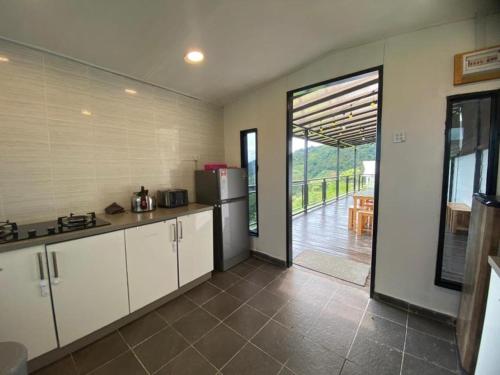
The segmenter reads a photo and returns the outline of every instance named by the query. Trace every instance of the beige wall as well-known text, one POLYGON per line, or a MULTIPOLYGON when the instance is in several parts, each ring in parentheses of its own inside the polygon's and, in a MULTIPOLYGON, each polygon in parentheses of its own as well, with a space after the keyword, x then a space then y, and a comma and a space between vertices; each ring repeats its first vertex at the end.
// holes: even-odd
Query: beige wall
POLYGON ((48 54, 0 40, 0 54, 10 59, 9 63, 0 63, 0 221, 7 219, 22 222, 50 219, 73 212, 101 211, 114 200, 128 209, 130 194, 143 185, 155 192, 158 188, 187 187, 193 201, 195 159, 199 159, 198 166, 208 161, 218 161, 224 158, 222 131, 222 109, 179 95, 48 54), (125 94, 124 88, 136 89, 137 95, 125 94), (91 116, 81 115, 82 108, 91 111, 91 116))
MULTIPOLYGON (((458 293, 434 285, 442 178, 443 139, 446 95, 500 88, 499 80, 459 87, 453 87, 453 54, 475 49, 475 25, 473 21, 465 21, 426 29, 394 37, 378 42, 332 53, 300 70, 245 95, 224 108, 225 148, 227 162, 239 163, 239 130, 255 127, 259 128, 259 203, 260 235, 252 244, 256 250, 284 260, 286 256, 285 241, 285 177, 286 91, 306 85, 379 65, 384 65, 382 131, 378 245, 377 250, 376 291, 451 315, 457 315, 458 293), (407 142, 400 144, 391 143, 392 133, 399 130, 406 130, 407 142)), ((487 34, 484 39, 487 45, 500 44, 500 15, 487 17, 487 34)))

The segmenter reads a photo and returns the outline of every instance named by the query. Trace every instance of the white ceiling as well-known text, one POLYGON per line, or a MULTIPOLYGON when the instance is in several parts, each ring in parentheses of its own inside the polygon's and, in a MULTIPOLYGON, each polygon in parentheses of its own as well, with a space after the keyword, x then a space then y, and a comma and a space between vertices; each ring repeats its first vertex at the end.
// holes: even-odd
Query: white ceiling
POLYGON ((357 45, 436 24, 473 17, 478 10, 485 12, 498 11, 500 2, 485 0, 70 0, 0 0, 0 36, 55 52, 215 103, 226 103, 243 91, 289 72, 322 55, 331 50, 357 45), (205 52, 206 60, 201 66, 187 65, 183 60, 185 50, 197 46, 205 52))

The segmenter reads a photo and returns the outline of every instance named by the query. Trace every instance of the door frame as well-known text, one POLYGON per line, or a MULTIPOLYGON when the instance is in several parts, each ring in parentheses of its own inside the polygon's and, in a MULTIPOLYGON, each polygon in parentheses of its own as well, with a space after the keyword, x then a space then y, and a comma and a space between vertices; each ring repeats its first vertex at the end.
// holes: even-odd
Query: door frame
POLYGON ((371 72, 377 71, 379 75, 378 104, 377 110, 376 143, 374 197, 374 217, 372 239, 371 268, 370 285, 370 297, 373 297, 375 290, 376 256, 378 225, 379 191, 380 169, 381 139, 382 134, 381 130, 383 97, 383 65, 374 67, 315 83, 295 89, 291 90, 287 92, 286 125, 286 193, 286 261, 287 268, 293 266, 293 252, 292 245, 293 241, 292 234, 292 194, 291 190, 292 184, 292 175, 290 168, 292 165, 293 152, 292 143, 293 133, 292 129, 293 111, 293 94, 297 92, 313 88, 319 86, 336 82, 371 72))
POLYGON ((450 173, 450 169, 447 164, 450 156, 450 142, 449 140, 452 123, 452 107, 454 102, 458 100, 469 100, 487 98, 491 98, 490 129, 490 137, 489 150, 493 151, 488 153, 488 168, 486 174, 487 178, 486 185, 486 194, 496 194, 497 185, 500 141, 500 90, 486 90, 488 91, 473 92, 448 96, 446 98, 446 114, 444 138, 443 174, 440 211, 440 219, 436 266, 434 284, 438 286, 459 291, 462 291, 462 283, 447 280, 442 278, 442 268, 444 248, 444 242, 446 222, 446 206, 448 199, 448 186, 450 173))

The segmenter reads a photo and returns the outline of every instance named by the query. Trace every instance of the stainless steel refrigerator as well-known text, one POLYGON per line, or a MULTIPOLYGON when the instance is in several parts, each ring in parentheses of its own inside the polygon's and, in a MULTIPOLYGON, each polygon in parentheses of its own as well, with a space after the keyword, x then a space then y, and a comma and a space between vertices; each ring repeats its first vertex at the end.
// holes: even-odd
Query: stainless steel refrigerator
POLYGON ((247 174, 245 169, 235 168, 229 168, 210 171, 196 171, 195 177, 196 199, 198 203, 214 205, 214 261, 216 270, 223 271, 228 269, 248 258, 250 254, 248 199, 247 195, 248 189, 247 174))

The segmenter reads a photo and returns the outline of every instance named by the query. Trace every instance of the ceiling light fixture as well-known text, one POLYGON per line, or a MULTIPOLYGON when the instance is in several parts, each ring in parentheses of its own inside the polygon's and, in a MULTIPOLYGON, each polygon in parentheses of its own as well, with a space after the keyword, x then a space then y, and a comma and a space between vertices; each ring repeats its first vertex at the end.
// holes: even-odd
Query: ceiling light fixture
POLYGON ((128 89, 128 88, 124 90, 127 94, 129 94, 133 95, 137 94, 137 91, 133 89, 128 89))
POLYGON ((82 109, 81 112, 82 115, 90 116, 92 115, 91 111, 90 111, 86 109, 82 109))
POLYGON ((352 119, 353 117, 352 111, 349 115, 349 118, 352 119))
POLYGON ((10 61, 8 57, 2 56, 0 56, 0 62, 8 62, 10 61))
POLYGON ((375 107, 375 103, 372 101, 370 104, 370 105, 372 108, 375 107))
POLYGON ((187 63, 192 64, 196 64, 201 63, 204 59, 204 54, 199 50, 189 50, 184 57, 184 59, 187 63))

